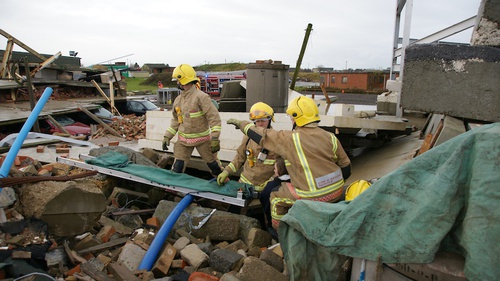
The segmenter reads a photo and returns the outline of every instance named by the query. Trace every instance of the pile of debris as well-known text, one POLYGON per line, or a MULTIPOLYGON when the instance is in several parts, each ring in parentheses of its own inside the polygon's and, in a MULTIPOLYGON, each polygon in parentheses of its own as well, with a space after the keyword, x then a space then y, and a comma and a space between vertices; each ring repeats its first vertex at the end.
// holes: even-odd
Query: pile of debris
POLYGON ((86 170, 58 163, 43 166, 53 171, 45 176, 32 176, 20 171, 13 176, 1 180, 2 196, 7 195, 9 200, 1 202, 0 260, 3 264, 0 268, 0 280, 9 277, 16 278, 30 274, 38 274, 63 280, 151 280, 168 277, 172 280, 288 280, 280 246, 267 231, 263 230, 258 219, 226 211, 229 205, 214 206, 214 202, 201 200, 188 206, 172 228, 150 268, 145 268, 141 264, 158 231, 180 201, 180 196, 162 189, 99 174, 88 175, 86 170), (66 181, 58 181, 62 177, 67 177, 66 181))
MULTIPOLYGON (((114 118, 112 123, 107 124, 122 137, 129 141, 142 139, 146 137, 146 115, 138 116, 132 115, 125 115, 120 118, 114 118)), ((95 133, 92 136, 92 140, 100 137, 104 137, 111 133, 111 132, 102 126, 99 126, 95 133)))

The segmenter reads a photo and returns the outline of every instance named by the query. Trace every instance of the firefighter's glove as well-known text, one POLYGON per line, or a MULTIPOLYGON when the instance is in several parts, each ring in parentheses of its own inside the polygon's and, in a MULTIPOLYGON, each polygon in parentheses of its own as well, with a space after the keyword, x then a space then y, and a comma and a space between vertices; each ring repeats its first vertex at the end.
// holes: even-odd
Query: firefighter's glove
POLYGON ((241 121, 233 118, 229 118, 231 119, 227 120, 227 124, 234 125, 236 129, 240 129, 240 125, 241 121))
POLYGON ((169 144, 170 146, 170 138, 169 138, 166 136, 164 136, 162 143, 162 149, 165 151, 169 150, 168 149, 169 144))
POLYGON ((229 172, 225 170, 221 172, 217 177, 217 181, 218 185, 224 185, 229 175, 229 172))
POLYGON ((211 142, 211 151, 212 153, 216 153, 216 152, 220 151, 220 140, 218 139, 212 139, 211 142))

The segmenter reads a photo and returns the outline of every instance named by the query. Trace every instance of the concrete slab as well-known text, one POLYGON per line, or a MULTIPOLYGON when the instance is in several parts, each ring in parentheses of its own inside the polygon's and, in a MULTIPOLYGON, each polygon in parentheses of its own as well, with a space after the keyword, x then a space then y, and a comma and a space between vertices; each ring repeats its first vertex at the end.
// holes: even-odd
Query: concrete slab
POLYGON ((472 46, 436 44, 421 44, 411 46, 406 49, 402 90, 401 103, 403 108, 435 113, 440 113, 451 116, 494 122, 500 121, 500 97, 499 93, 500 85, 500 49, 486 46, 472 46))

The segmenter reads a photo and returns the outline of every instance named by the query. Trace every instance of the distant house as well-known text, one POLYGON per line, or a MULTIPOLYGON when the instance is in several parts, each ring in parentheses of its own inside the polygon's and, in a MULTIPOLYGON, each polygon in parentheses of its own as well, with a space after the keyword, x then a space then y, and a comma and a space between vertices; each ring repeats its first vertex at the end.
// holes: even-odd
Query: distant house
POLYGON ((390 78, 390 70, 346 70, 342 71, 320 72, 320 82, 325 84, 323 85, 328 88, 333 88, 341 90, 351 90, 377 93, 385 91, 386 87, 386 83, 390 78))
POLYGON ((312 69, 312 72, 316 73, 327 72, 331 72, 335 69, 332 67, 317 67, 312 69))
POLYGON ((172 72, 174 68, 175 67, 171 67, 167 64, 159 64, 147 63, 143 65, 141 69, 142 71, 146 71, 150 74, 157 74, 167 72, 172 72))

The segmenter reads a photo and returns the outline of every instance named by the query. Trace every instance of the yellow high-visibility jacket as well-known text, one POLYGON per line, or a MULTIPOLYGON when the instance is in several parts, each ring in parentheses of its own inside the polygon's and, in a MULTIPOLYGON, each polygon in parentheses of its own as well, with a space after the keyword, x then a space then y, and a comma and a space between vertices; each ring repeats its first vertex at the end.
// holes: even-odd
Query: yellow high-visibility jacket
POLYGON ((236 155, 229 165, 224 169, 231 174, 235 174, 242 166, 244 168, 240 174, 240 181, 254 186, 256 191, 261 191, 274 174, 274 165, 278 156, 275 152, 269 151, 265 160, 259 162, 257 158, 263 147, 252 140, 251 140, 246 136, 244 136, 242 142, 236 151, 236 155), (251 155, 247 155, 247 151, 252 153, 251 155))
POLYGON ((253 123, 242 121, 240 124, 240 128, 243 133, 270 150, 275 152, 287 160, 290 164, 287 168, 291 181, 296 193, 300 198, 309 199, 320 197, 337 192, 343 187, 344 183, 341 168, 349 166, 351 162, 339 141, 335 135, 320 128, 316 125, 310 126, 297 127, 294 131, 280 131, 256 127, 253 123))
POLYGON ((193 86, 189 90, 181 91, 181 93, 174 101, 172 109, 172 117, 170 126, 163 135, 171 139, 178 133, 178 141, 185 143, 188 146, 196 146, 213 138, 219 138, 221 129, 221 121, 219 113, 212 101, 209 95, 200 90, 193 86))

